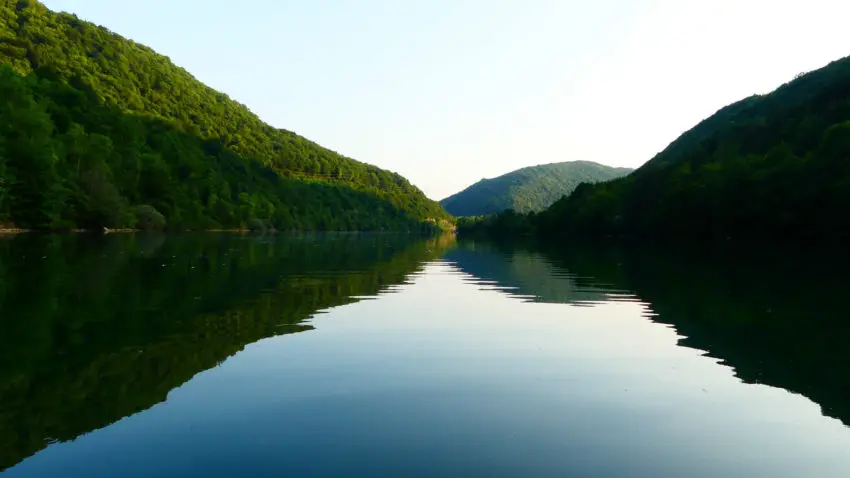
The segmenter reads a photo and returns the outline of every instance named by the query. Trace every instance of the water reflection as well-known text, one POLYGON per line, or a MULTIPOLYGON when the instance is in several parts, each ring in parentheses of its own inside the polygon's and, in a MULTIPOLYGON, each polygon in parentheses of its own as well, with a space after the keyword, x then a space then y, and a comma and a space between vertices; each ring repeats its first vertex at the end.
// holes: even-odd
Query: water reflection
POLYGON ((581 305, 621 300, 640 301, 648 305, 644 315, 656 322, 672 325, 681 336, 678 344, 700 350, 730 366, 742 381, 755 384, 762 383, 801 394, 820 405, 825 415, 838 418, 850 426, 850 346, 850 323, 848 319, 846 299, 850 284, 850 254, 840 248, 774 247, 767 245, 682 247, 633 245, 628 247, 583 243, 551 248, 505 243, 463 241, 445 256, 478 280, 526 300, 581 305))
POLYGON ((847 418, 842 293, 848 274, 844 255, 795 251, 683 250, 572 245, 553 251, 504 244, 460 243, 454 250, 451 238, 428 241, 396 236, 239 237, 207 235, 168 237, 126 235, 102 238, 37 236, 0 243, 2 327, 0 444, 9 476, 489 476, 578 476, 675 478, 841 476, 850 464, 850 430, 820 412, 847 418))
POLYGON ((393 235, 316 235, 268 237, 204 234, 177 236, 119 234, 102 237, 83 235, 40 235, 0 236, 0 471, 56 441, 67 441, 164 401, 170 392, 203 370, 211 369, 249 344, 266 337, 310 330, 302 321, 323 309, 350 303, 400 284, 426 261, 437 257, 452 241, 448 238, 427 240, 393 235))
POLYGON ((593 277, 582 277, 562 267, 556 267, 544 252, 520 248, 515 245, 467 240, 445 254, 444 258, 475 278, 475 283, 485 287, 501 290, 514 297, 532 302, 565 303, 576 305, 590 305, 612 301, 633 301, 638 299, 628 289, 619 289, 613 284, 602 282, 593 277))

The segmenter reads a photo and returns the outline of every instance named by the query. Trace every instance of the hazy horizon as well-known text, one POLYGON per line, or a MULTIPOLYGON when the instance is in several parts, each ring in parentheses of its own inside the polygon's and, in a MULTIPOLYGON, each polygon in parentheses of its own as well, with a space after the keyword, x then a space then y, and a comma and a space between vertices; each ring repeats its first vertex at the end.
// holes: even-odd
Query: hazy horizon
POLYGON ((492 178, 523 167, 583 159, 616 167, 638 168, 685 131, 728 104, 754 94, 768 93, 801 72, 817 69, 848 54, 843 22, 850 8, 838 2, 696 1, 691 2, 604 0, 591 5, 569 1, 437 1, 412 5, 386 0, 305 2, 260 0, 247 6, 233 2, 186 0, 177 5, 166 1, 42 0, 51 9, 71 12, 158 51, 208 85, 243 103, 270 125, 290 130, 346 156, 401 173, 433 199, 440 200, 484 178, 492 178))

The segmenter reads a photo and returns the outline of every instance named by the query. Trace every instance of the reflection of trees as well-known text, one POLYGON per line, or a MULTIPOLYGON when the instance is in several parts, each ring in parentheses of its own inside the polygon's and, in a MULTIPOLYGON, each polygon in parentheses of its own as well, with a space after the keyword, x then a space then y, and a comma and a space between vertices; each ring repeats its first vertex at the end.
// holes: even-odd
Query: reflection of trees
POLYGON ((494 282, 500 287, 506 288, 507 293, 525 297, 529 300, 539 302, 568 303, 578 304, 610 300, 610 293, 617 292, 613 288, 591 282, 554 266, 549 258, 542 253, 504 243, 498 244, 481 241, 466 240, 460 242, 458 247, 451 250, 444 255, 445 259, 454 262, 458 268, 482 281, 494 282))
POLYGON ((802 394, 820 405, 824 414, 838 418, 850 426, 850 350, 846 345, 850 339, 850 324, 847 320, 845 299, 850 278, 850 257, 840 249, 771 248, 760 245, 744 248, 711 248, 684 250, 642 247, 618 249, 572 245, 555 253, 547 254, 554 263, 580 276, 592 277, 597 283, 609 283, 631 291, 648 303, 657 315, 652 320, 673 325, 682 336, 681 345, 704 350, 734 368, 738 377, 749 383, 762 383, 802 394))
POLYGON ((824 414, 838 418, 850 426, 850 347, 850 328, 844 303, 850 278, 850 257, 843 250, 822 247, 817 250, 768 248, 764 246, 691 249, 640 246, 620 247, 574 243, 563 245, 553 251, 507 243, 488 243, 464 241, 459 248, 447 254, 462 270, 479 278, 512 289, 506 292, 545 302, 572 303, 605 300, 613 293, 633 294, 650 305, 653 312, 652 320, 673 325, 682 336, 681 345, 703 350, 727 363, 744 382, 762 383, 802 394, 821 405, 824 414))
POLYGON ((318 310, 353 302, 352 296, 371 295, 402 281, 426 260, 436 258, 448 244, 445 239, 427 241, 389 235, 319 235, 271 240, 247 236, 201 234, 175 237, 118 234, 104 237, 70 236, 25 236, 0 240, 0 445, 0 470, 42 449, 49 440, 68 440, 164 401, 169 391, 256 341, 265 337, 308 330, 309 326, 297 325, 318 310))

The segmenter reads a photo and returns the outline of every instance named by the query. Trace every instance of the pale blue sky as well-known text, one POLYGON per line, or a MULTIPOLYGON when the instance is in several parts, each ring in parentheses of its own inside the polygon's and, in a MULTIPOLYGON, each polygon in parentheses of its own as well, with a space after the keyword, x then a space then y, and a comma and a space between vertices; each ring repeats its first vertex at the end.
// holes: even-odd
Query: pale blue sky
POLYGON ((850 34, 846 26, 850 6, 839 0, 784 1, 750 0, 524 0, 252 0, 42 0, 52 9, 69 11, 159 51, 209 85, 240 101, 272 125, 289 129, 345 155, 401 173, 435 199, 441 199, 482 178, 493 177, 523 166, 557 161, 590 160, 618 166, 639 166, 683 132, 721 107, 752 93, 766 93, 795 75, 850 54, 850 34))

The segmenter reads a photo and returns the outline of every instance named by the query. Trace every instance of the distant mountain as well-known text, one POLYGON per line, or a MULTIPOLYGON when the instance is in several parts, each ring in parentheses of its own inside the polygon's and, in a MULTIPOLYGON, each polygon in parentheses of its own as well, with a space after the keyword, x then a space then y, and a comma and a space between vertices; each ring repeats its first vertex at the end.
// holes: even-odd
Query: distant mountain
POLYGON ((462 191, 440 201, 441 205, 450 213, 456 216, 476 216, 497 213, 510 208, 518 212, 540 211, 548 207, 563 196, 568 195, 582 182, 594 183, 626 176, 632 169, 611 167, 588 161, 572 161, 533 166, 520 169, 492 179, 483 179, 462 191))

